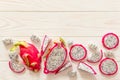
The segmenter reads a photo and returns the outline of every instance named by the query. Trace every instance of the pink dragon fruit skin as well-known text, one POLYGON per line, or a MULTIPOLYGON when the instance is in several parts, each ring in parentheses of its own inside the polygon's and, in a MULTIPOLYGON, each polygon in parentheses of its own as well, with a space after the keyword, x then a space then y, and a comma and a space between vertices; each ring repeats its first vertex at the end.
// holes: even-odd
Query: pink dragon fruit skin
POLYGON ((27 46, 19 45, 20 51, 20 56, 24 62, 27 67, 31 70, 35 72, 38 72, 40 69, 41 57, 39 52, 36 48, 36 47, 29 43, 27 43, 27 46))

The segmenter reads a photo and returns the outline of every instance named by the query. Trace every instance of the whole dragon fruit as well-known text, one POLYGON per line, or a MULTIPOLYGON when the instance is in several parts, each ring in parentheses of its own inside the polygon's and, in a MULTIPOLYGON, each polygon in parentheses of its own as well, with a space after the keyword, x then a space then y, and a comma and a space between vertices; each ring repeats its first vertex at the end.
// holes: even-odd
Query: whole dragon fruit
POLYGON ((15 48, 19 46, 19 50, 20 50, 19 54, 22 59, 24 63, 28 68, 29 69, 35 72, 38 72, 40 70, 41 56, 41 55, 35 46, 31 44, 24 41, 20 41, 16 43, 15 43, 13 48, 11 48, 11 50, 15 50, 15 48))

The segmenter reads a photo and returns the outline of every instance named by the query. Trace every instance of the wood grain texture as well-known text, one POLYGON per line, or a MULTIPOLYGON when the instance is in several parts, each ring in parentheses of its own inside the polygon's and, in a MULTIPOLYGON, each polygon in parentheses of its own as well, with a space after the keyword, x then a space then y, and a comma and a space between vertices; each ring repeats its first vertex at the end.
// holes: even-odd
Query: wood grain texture
POLYGON ((37 34, 40 36, 44 36, 42 35, 48 34, 51 36, 74 36, 78 37, 82 36, 85 37, 89 36, 94 37, 102 37, 105 33, 110 32, 114 32, 120 36, 119 26, 120 24, 120 13, 116 13, 98 12, 99 13, 91 12, 77 12, 71 13, 67 12, 65 13, 61 12, 57 13, 51 12, 53 13, 45 12, 9 12, 0 12, 0 27, 1 33, 0 31, 0 36, 29 36, 32 34, 37 34), (24 34, 21 34, 22 33, 24 34))
POLYGON ((55 12, 60 11, 64 12, 68 11, 72 12, 70 11, 92 11, 94 12, 98 11, 102 12, 100 11, 104 12, 103 11, 109 12, 114 11, 120 11, 120 1, 118 0, 98 0, 100 1, 96 0, 0 0, 0 11, 41 11, 39 12, 44 11, 53 11, 55 12))
MULTIPOLYGON (((8 52, 4 45, 3 46, 2 40, 6 38, 12 38, 14 41, 23 40, 30 42, 30 41, 29 37, 33 34, 35 34, 39 36, 42 42, 42 37, 46 34, 52 38, 52 39, 56 39, 61 36, 67 41, 74 41, 74 43, 78 43, 83 44, 88 50, 88 44, 93 43, 97 44, 101 50, 106 51, 103 47, 101 41, 102 36, 106 33, 109 32, 113 32, 117 34, 120 38, 120 1, 118 0, 99 0, 101 1, 95 0, 0 0, 0 80, 19 80, 17 79, 24 80, 120 80, 119 76, 120 76, 119 70, 116 75, 109 77, 111 76, 105 76, 100 73, 98 69, 98 64, 90 64, 94 67, 98 74, 94 76, 83 71, 81 71, 77 72, 77 78, 73 79, 68 76, 69 69, 63 72, 56 75, 51 74, 47 75, 43 74, 43 69, 44 67, 42 62, 42 70, 38 73, 34 73, 27 70, 24 73, 20 74, 16 74, 14 73, 9 69, 8 62, 9 61, 8 52)), ((120 59, 119 57, 120 47, 117 48, 119 49, 113 50, 115 58, 115 59, 120 67, 120 59)))

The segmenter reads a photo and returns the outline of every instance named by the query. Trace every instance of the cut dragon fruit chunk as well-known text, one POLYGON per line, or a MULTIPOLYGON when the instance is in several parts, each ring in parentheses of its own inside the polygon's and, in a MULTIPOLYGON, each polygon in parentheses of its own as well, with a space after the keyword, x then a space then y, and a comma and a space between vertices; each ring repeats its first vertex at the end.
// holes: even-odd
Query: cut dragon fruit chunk
POLYGON ((39 44, 40 42, 40 38, 38 36, 34 35, 33 34, 30 38, 32 42, 39 44))
POLYGON ((78 69, 81 70, 91 73, 96 75, 97 74, 96 71, 92 68, 93 67, 89 65, 84 62, 80 62, 78 66, 78 69))
POLYGON ((103 57, 103 53, 102 50, 99 52, 91 53, 89 57, 88 55, 87 61, 91 63, 95 63, 99 62, 102 58, 103 57))
POLYGON ((71 67, 72 67, 72 66, 71 62, 66 62, 68 63, 64 64, 62 68, 56 72, 56 74, 65 70, 71 67))
POLYGON ((42 56, 44 54, 47 49, 48 47, 49 49, 49 46, 52 40, 46 35, 45 36, 43 40, 42 47, 41 45, 41 50, 42 56))

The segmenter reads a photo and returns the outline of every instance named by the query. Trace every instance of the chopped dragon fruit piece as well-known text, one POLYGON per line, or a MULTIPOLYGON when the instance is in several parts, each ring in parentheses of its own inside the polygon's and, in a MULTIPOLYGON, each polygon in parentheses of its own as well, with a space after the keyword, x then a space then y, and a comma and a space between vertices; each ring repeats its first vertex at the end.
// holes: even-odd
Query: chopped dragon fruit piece
POLYGON ((46 56, 47 55, 46 52, 47 54, 47 50, 48 52, 52 41, 47 35, 45 35, 42 43, 41 50, 42 55, 46 56))
POLYGON ((97 74, 96 71, 92 68, 93 67, 89 65, 84 62, 80 62, 78 66, 78 69, 81 70, 91 73, 96 75, 97 74))
POLYGON ((88 54, 87 60, 88 62, 95 63, 96 63, 98 62, 102 59, 103 55, 102 49, 100 52, 96 52, 92 53, 89 55, 88 54))
POLYGON ((62 68, 56 72, 56 74, 65 70, 71 67, 72 67, 72 66, 71 62, 66 62, 68 63, 64 64, 62 68))

